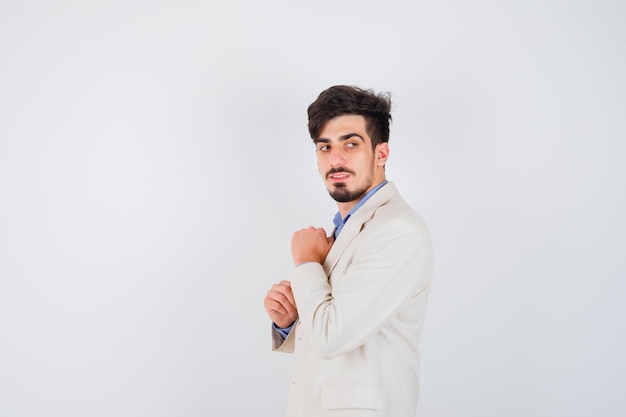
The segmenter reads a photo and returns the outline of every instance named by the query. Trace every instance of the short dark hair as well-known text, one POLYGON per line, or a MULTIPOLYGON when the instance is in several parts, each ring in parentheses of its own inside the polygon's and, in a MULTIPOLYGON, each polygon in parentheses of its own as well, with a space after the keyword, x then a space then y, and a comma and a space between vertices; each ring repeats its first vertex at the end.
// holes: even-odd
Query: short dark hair
POLYGON ((352 86, 338 85, 324 90, 308 108, 308 127, 312 140, 317 140, 326 122, 339 115, 359 115, 364 117, 366 122, 366 130, 371 139, 373 149, 379 144, 389 140, 389 125, 392 120, 391 113, 391 102, 389 93, 377 93, 372 90, 367 90, 352 86))

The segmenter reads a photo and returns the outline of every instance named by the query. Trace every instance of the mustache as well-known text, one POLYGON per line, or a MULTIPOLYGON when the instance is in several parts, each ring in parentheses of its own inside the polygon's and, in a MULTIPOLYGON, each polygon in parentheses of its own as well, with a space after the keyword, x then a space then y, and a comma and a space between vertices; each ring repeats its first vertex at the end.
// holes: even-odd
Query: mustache
POLYGON ((354 172, 346 168, 340 167, 336 168, 331 168, 326 174, 326 178, 327 180, 329 176, 336 173, 344 172, 349 174, 356 175, 354 172))

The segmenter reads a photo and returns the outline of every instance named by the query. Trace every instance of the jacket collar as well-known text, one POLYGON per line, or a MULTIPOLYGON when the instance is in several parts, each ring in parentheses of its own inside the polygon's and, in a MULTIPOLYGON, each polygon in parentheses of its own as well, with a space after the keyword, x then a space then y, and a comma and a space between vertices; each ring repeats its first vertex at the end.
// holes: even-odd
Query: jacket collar
POLYGON ((337 239, 333 244, 323 264, 326 275, 329 276, 346 248, 353 239, 359 234, 362 229, 364 224, 371 219, 377 209, 399 193, 393 182, 389 182, 382 187, 365 202, 356 212, 352 214, 339 235, 337 239))

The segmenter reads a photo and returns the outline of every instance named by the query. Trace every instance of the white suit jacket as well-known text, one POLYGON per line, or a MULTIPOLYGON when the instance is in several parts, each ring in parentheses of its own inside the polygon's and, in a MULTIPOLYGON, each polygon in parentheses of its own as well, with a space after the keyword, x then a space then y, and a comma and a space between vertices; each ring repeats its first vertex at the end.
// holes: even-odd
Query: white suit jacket
POLYGON ((420 216, 402 199, 393 183, 387 183, 359 208, 346 223, 322 265, 315 263, 306 263, 295 269, 291 282, 299 317, 288 337, 284 341, 273 329, 273 350, 294 353, 294 365, 286 413, 286 417, 368 417, 415 417, 419 385, 419 344, 433 268, 432 246, 427 228, 420 216))

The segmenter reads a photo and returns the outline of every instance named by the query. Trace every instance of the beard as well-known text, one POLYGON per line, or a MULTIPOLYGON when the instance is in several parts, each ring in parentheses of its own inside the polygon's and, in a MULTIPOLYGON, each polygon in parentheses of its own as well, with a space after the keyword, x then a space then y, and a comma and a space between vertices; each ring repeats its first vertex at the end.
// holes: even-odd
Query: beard
POLYGON ((344 203, 354 201, 359 199, 366 194, 371 185, 371 181, 370 184, 364 186, 355 190, 349 190, 345 184, 335 184, 333 189, 328 191, 330 195, 336 202, 344 203))
MULTIPOLYGON (((333 188, 328 190, 330 195, 336 202, 345 203, 358 200, 366 194, 373 184, 374 178, 374 162, 373 159, 370 169, 370 174, 364 185, 354 190, 349 190, 346 185, 347 184, 341 183, 333 184, 333 188)), ((326 176, 328 177, 331 173, 347 172, 353 175, 357 175, 352 171, 345 168, 330 169, 326 176)))

